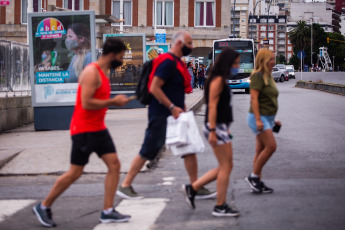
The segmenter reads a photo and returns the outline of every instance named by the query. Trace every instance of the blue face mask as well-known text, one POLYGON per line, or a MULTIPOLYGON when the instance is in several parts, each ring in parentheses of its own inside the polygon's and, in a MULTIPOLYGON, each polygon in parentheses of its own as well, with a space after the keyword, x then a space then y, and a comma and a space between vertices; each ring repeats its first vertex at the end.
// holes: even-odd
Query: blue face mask
POLYGON ((41 58, 42 56, 42 61, 44 61, 47 57, 47 55, 46 54, 42 54, 41 58))
POLYGON ((230 73, 231 71, 231 76, 234 76, 238 74, 239 72, 239 68, 231 68, 230 73))

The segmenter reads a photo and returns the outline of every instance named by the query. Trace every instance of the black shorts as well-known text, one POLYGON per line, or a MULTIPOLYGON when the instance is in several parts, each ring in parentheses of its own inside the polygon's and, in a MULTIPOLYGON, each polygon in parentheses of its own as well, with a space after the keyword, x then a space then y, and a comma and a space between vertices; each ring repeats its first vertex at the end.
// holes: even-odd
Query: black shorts
POLYGON ((160 150, 163 146, 165 142, 166 135, 167 117, 165 116, 158 116, 154 117, 150 117, 149 120, 149 124, 147 129, 146 130, 145 134, 144 143, 143 143, 139 154, 143 158, 147 160, 153 160, 158 154, 160 150))
POLYGON ((71 164, 83 166, 87 164, 90 156, 92 152, 96 152, 99 157, 105 154, 112 153, 116 153, 116 149, 111 137, 107 129, 95 132, 90 132, 73 135, 72 134, 72 138, 71 164))

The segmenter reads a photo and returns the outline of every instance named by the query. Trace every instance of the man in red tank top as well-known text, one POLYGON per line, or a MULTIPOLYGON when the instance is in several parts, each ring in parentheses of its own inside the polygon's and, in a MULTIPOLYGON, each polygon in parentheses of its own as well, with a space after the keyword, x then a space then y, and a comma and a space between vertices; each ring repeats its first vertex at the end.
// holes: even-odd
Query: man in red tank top
POLYGON ((79 77, 79 82, 76 103, 70 127, 72 139, 71 164, 69 170, 58 178, 48 195, 42 202, 33 207, 33 211, 42 225, 48 227, 53 227, 57 225, 52 218, 51 207, 53 203, 70 185, 80 177, 91 153, 96 152, 106 165, 108 170, 105 180, 104 209, 101 213, 100 221, 104 223, 115 222, 127 222, 132 216, 121 214, 114 209, 113 205, 115 192, 118 184, 120 169, 120 164, 113 141, 105 125, 104 120, 108 106, 123 106, 130 101, 125 95, 118 95, 114 98, 110 98, 110 83, 106 73, 111 69, 121 66, 126 47, 122 41, 114 38, 109 38, 105 43, 103 47, 103 54, 97 61, 88 65, 82 72, 79 77))

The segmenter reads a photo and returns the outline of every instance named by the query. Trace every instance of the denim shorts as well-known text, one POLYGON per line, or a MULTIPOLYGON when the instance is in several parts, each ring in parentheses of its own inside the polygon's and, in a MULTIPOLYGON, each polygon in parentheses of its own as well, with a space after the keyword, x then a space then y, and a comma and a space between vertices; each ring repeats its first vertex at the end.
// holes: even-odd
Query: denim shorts
MULTIPOLYGON (((275 121, 274 123, 275 116, 271 116, 261 115, 260 118, 262 122, 264 127, 262 132, 273 128, 275 121)), ((255 117, 253 113, 248 113, 247 120, 247 122, 249 126, 256 135, 262 133, 257 130, 256 121, 255 117)))

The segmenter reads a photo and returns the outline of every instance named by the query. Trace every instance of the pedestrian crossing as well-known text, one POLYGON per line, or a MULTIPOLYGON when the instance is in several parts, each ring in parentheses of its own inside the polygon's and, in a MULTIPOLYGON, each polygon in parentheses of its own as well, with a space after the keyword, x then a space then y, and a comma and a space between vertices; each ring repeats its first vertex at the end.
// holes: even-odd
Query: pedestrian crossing
POLYGON ((31 205, 35 202, 37 201, 33 200, 0 200, 0 223, 6 219, 22 209, 26 208, 27 206, 31 205))
POLYGON ((137 200, 123 200, 116 208, 117 211, 124 214, 130 214, 132 217, 128 223, 120 223, 102 224, 98 224, 93 230, 108 230, 112 229, 121 230, 136 229, 145 230, 149 230, 166 206, 170 199, 153 198, 151 199, 147 199, 137 200))
MULTIPOLYGON (((165 208, 170 199, 158 198, 146 198, 141 200, 122 200, 116 208, 120 213, 127 214, 131 215, 133 217, 127 223, 123 223, 97 224, 92 230, 103 230, 118 229, 116 230, 133 229, 147 230, 151 229, 156 220, 160 215, 165 208)), ((29 207, 31 208, 39 200, 32 200, 26 199, 24 200, 0 200, 0 223, 5 221, 19 211, 29 207)), ((30 213, 29 218, 37 218, 30 213)))

